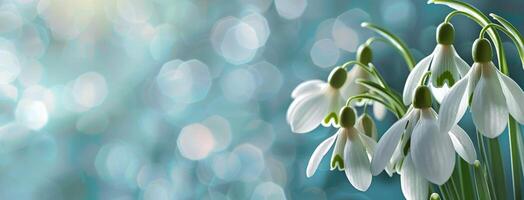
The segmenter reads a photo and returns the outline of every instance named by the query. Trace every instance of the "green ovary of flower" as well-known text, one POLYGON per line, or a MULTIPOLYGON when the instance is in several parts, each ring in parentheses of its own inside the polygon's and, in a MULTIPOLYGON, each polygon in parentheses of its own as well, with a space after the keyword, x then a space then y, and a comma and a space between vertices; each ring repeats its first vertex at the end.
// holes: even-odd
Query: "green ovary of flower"
POLYGON ((338 89, 343 86, 347 78, 347 74, 346 70, 340 67, 336 67, 338 68, 333 69, 330 75, 329 76, 328 81, 331 86, 336 89, 338 89))
POLYGON ((337 114, 335 112, 331 112, 327 115, 326 116, 323 121, 324 121, 324 124, 329 124, 330 120, 333 119, 335 123, 336 124, 340 123, 339 122, 337 114))
POLYGON ((331 168, 334 169, 335 169, 338 165, 339 169, 344 169, 344 162, 342 156, 337 154, 338 155, 335 155, 331 161, 331 168))
POLYGON ((455 84, 455 81, 451 72, 450 71, 446 71, 442 73, 437 77, 437 83, 436 87, 440 87, 439 88, 444 86, 444 83, 448 82, 447 83, 449 87, 450 87, 455 84))

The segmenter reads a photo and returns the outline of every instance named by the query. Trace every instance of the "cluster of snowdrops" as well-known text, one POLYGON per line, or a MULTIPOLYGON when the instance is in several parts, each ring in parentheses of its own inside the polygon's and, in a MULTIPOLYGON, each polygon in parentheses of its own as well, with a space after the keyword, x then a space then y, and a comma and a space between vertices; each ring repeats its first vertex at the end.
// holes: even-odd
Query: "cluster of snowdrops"
POLYGON ((433 52, 416 64, 407 47, 399 38, 380 27, 365 22, 361 26, 371 29, 383 37, 372 37, 359 47, 355 59, 333 69, 326 81, 318 80, 309 80, 298 85, 291 94, 293 100, 287 112, 287 120, 294 133, 309 133, 321 124, 326 127, 334 127, 339 130, 319 144, 312 154, 307 166, 306 173, 307 177, 313 176, 326 154, 333 147, 330 163, 331 170, 345 171, 348 180, 357 190, 366 191, 372 182, 372 178, 385 170, 390 177, 395 173, 400 175, 402 192, 406 199, 426 199, 430 198, 465 199, 472 197, 478 199, 500 198, 502 191, 497 191, 496 180, 491 175, 496 170, 482 164, 495 161, 488 156, 483 146, 479 148, 482 155, 477 155, 475 146, 467 133, 458 124, 469 107, 473 122, 477 130, 479 146, 484 143, 482 137, 491 139, 500 136, 509 124, 511 145, 513 178, 513 196, 516 200, 521 198, 520 190, 521 172, 515 168, 518 164, 519 149, 522 144, 518 131, 518 123, 524 124, 524 92, 509 76, 499 33, 504 33, 511 38, 519 50, 520 58, 524 60, 524 44, 518 31, 506 20, 496 15, 490 14, 497 23, 493 23, 484 15, 471 5, 452 0, 437 0, 429 2, 447 5, 454 9, 436 29, 436 46, 433 52), (373 64, 372 43, 379 41, 389 43, 401 53, 411 71, 406 81, 401 95, 390 88, 373 64), (478 23, 482 28, 472 47, 473 64, 466 63, 458 54, 453 46, 455 29, 449 20, 455 15, 463 15, 478 23), (386 109, 395 114, 398 119, 378 140, 373 118, 367 112, 367 106, 372 107, 378 117, 381 109, 386 109), (462 169, 458 176, 459 183, 450 182, 455 169, 462 169), (495 52, 498 58, 497 65, 492 61, 495 52), (355 107, 361 107, 362 114, 357 115, 355 107), (456 153, 462 158, 456 160, 456 153))

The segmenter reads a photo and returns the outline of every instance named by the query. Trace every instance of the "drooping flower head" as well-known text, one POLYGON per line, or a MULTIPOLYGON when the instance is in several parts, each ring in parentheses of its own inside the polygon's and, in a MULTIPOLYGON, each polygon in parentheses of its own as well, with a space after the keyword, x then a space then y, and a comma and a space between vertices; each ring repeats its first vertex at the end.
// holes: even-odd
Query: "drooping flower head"
POLYGON ((376 146, 374 156, 371 163, 371 171, 373 175, 377 175, 389 165, 397 171, 401 176, 401 184, 404 195, 407 199, 422 199, 427 198, 428 190, 428 181, 435 184, 442 185, 449 179, 453 171, 455 160, 455 151, 465 160, 469 163, 473 163, 476 159, 476 153, 472 142, 467 134, 463 129, 456 125, 450 131, 442 131, 439 126, 437 120, 437 115, 431 107, 432 101, 430 89, 425 86, 419 86, 416 90, 413 100, 412 106, 406 115, 395 123, 386 132, 382 137, 376 146))
POLYGON ((487 39, 477 39, 474 43, 472 52, 474 63, 468 73, 452 87, 449 93, 443 100, 439 111, 440 115, 439 123, 442 130, 449 130, 457 124, 464 115, 469 101, 471 109, 472 117, 476 128, 485 136, 490 138, 494 138, 500 135, 506 129, 509 114, 513 117, 520 123, 524 123, 524 93, 520 87, 509 77, 500 72, 495 66, 492 60, 492 51, 490 43, 487 39))
POLYGON ((335 144, 330 164, 332 170, 336 169, 345 171, 345 173, 350 183, 357 189, 361 191, 366 191, 370 186, 372 177, 370 170, 370 162, 376 142, 371 138, 365 135, 362 131, 355 127, 356 123, 356 118, 355 111, 350 107, 343 107, 340 112, 340 128, 335 134, 324 141, 315 149, 309 161, 306 172, 307 177, 313 176, 317 169, 322 159, 327 153, 331 147, 335 144))
POLYGON ((295 88, 291 95, 294 99, 287 112, 287 120, 290 125, 293 132, 298 133, 306 133, 311 131, 320 125, 321 123, 328 127, 331 124, 338 124, 338 119, 336 115, 332 116, 328 116, 328 114, 337 112, 342 106, 347 97, 342 95, 340 90, 347 80, 347 75, 346 70, 340 67, 336 67, 330 74, 327 83, 320 80, 312 80, 302 83, 295 88))
POLYGON ((438 44, 430 55, 421 60, 410 73, 406 81, 403 93, 403 100, 405 105, 409 105, 419 82, 423 76, 428 70, 432 72, 430 78, 430 82, 429 86, 434 97, 436 98, 437 102, 441 102, 444 96, 449 92, 449 88, 451 87, 466 74, 469 69, 469 65, 458 55, 453 45, 454 39, 454 29, 451 23, 440 23, 437 29, 436 38, 438 44))
MULTIPOLYGON (((325 126, 338 126, 338 120, 337 113, 344 103, 349 97, 365 93, 369 90, 356 82, 360 79, 365 80, 376 80, 369 72, 355 65, 348 72, 342 67, 336 67, 330 74, 327 82, 319 80, 312 80, 301 83, 294 89, 291 96, 295 99, 291 104, 287 112, 287 120, 290 125, 293 132, 298 133, 306 133, 312 131, 321 124, 325 126)), ((361 45, 357 52, 357 61, 365 65, 369 64, 372 59, 372 52, 368 45, 361 45)), ((376 117, 381 118, 385 115, 385 107, 380 104, 374 104, 373 110, 376 117)))

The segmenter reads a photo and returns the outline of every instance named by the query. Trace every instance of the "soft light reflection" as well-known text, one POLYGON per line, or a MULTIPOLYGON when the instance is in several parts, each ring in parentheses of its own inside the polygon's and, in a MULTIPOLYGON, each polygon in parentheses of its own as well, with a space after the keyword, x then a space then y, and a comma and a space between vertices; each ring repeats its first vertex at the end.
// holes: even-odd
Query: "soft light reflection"
POLYGON ((188 159, 193 160, 200 160, 206 158, 213 149, 215 144, 214 138, 210 130, 206 127, 200 124, 192 124, 183 128, 180 133, 177 139, 177 145, 179 150, 182 155, 188 159))
POLYGON ((15 55, 9 51, 4 50, 0 50, 0 84, 5 84, 10 83, 15 80, 18 76, 20 72, 20 64, 18 59, 16 55, 15 55))
POLYGON ((304 12, 306 8, 308 3, 307 0, 275 0, 274 2, 278 13, 280 16, 286 19, 295 19, 301 16, 304 12))
POLYGON ((44 103, 40 101, 38 101, 27 99, 23 99, 18 102, 15 112, 16 121, 21 124, 22 124, 31 129, 35 130, 39 130, 47 124, 48 120, 48 112, 46 107, 44 103))
POLYGON ((180 61, 182 60, 173 60, 164 64, 158 74, 156 79, 158 86, 163 94, 170 97, 175 101, 185 103, 191 103, 199 101, 205 98, 211 86, 210 72, 206 64, 198 60, 180 61))
POLYGON ((89 72, 79 76, 75 81, 72 90, 74 98, 77 104, 88 109, 102 104, 106 97, 108 91, 105 78, 97 72, 89 72))

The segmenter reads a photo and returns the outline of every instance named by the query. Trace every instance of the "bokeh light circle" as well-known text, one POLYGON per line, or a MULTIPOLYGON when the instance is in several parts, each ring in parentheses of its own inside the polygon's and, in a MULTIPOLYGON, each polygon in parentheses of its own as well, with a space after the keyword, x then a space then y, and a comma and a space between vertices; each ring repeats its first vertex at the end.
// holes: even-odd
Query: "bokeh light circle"
POLYGON ((206 158, 213 149, 215 144, 215 141, 211 132, 208 128, 201 124, 191 124, 184 127, 178 136, 177 141, 177 145, 179 152, 180 150, 181 155, 188 159, 193 160, 200 160, 206 158))

